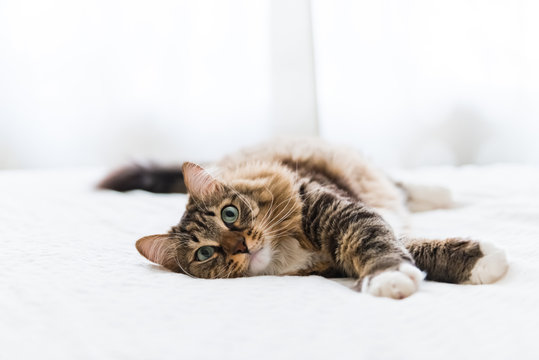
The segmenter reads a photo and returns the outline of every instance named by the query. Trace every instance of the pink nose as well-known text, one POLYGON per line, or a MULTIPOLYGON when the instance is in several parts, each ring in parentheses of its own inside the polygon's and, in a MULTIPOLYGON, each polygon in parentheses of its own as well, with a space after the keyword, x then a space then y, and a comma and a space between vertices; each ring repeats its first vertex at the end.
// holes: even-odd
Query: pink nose
POLYGON ((242 253, 248 253, 248 249, 245 242, 245 239, 241 233, 229 231, 223 235, 221 241, 221 245, 225 252, 230 255, 234 255, 242 253))

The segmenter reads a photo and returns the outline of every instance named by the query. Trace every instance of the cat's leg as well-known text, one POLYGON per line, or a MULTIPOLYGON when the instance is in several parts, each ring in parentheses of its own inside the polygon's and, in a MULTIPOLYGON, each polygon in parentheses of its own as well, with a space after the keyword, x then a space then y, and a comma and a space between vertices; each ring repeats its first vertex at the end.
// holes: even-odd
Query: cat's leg
POLYGON ((304 231, 308 238, 330 256, 337 267, 348 276, 359 279, 355 289, 369 294, 400 299, 406 297, 416 292, 425 275, 414 265, 412 257, 401 242, 397 240, 389 224, 377 212, 361 203, 351 201, 324 189, 301 187, 300 192, 304 202, 303 215, 303 223, 304 231))
POLYGON ((506 272, 508 268, 508 262, 504 251, 487 242, 476 241, 463 238, 450 238, 443 240, 409 239, 403 239, 404 244, 413 257, 418 267, 426 272, 428 280, 453 283, 468 284, 487 284, 499 280, 506 272))

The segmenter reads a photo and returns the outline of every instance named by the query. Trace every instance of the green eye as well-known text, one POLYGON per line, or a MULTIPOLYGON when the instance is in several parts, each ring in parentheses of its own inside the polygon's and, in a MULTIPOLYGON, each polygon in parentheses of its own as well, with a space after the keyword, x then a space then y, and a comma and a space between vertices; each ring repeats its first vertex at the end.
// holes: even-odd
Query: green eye
POLYGON ((214 247, 210 246, 203 246, 198 249, 196 253, 196 257, 198 261, 203 261, 208 259, 213 255, 215 251, 214 247))
POLYGON ((222 209, 221 214, 222 220, 227 224, 231 224, 235 222, 238 218, 239 214, 239 212, 237 208, 231 205, 222 209))

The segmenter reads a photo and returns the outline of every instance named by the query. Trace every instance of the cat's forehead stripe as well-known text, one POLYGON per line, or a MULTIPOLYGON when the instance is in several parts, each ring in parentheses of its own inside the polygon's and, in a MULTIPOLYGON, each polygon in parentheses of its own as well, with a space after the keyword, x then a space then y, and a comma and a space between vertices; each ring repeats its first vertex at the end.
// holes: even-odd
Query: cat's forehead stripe
POLYGON ((192 224, 196 225, 199 229, 207 230, 207 226, 203 219, 197 218, 198 217, 194 217, 188 221, 192 224))

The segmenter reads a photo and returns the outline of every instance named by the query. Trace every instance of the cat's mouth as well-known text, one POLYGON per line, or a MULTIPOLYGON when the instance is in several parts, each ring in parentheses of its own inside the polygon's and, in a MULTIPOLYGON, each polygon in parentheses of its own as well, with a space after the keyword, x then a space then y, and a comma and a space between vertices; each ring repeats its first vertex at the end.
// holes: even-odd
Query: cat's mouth
POLYGON ((271 262, 272 256, 272 251, 270 245, 266 244, 261 247, 255 250, 250 252, 249 257, 249 264, 248 271, 249 275, 259 275, 263 273, 267 268, 271 262))

